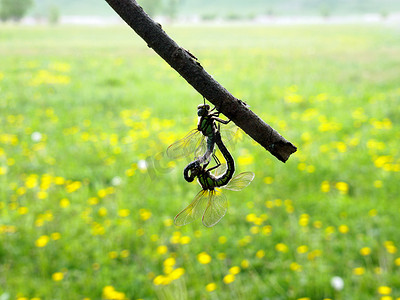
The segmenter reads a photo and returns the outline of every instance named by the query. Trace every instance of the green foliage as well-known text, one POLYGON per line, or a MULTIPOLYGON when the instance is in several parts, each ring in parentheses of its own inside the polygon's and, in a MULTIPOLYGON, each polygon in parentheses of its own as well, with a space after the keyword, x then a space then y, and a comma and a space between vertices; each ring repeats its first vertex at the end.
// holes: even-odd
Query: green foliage
POLYGON ((48 19, 49 23, 54 25, 55 24, 59 23, 60 17, 60 11, 58 7, 56 6, 51 6, 48 11, 48 19))
POLYGON ((236 160, 237 172, 254 171, 257 177, 241 192, 224 192, 230 204, 226 216, 213 229, 205 228, 200 221, 179 228, 172 224, 173 217, 191 201, 200 189, 198 183, 188 184, 181 175, 187 161, 167 162, 160 155, 168 145, 196 127, 196 108, 203 98, 124 25, 115 27, 2 27, 0 38, 0 297, 12 299, 273 299, 353 299, 398 298, 400 271, 399 171, 400 67, 398 29, 389 27, 355 26, 189 27, 164 28, 172 37, 198 57, 202 66, 233 94, 248 103, 255 112, 300 149, 284 165, 248 138, 226 145, 236 160), (344 280, 343 290, 336 290, 330 283, 335 275, 344 280))
POLYGON ((9 20, 13 20, 18 21, 23 18, 31 7, 33 3, 33 0, 0 0, 0 19, 3 21, 9 20))

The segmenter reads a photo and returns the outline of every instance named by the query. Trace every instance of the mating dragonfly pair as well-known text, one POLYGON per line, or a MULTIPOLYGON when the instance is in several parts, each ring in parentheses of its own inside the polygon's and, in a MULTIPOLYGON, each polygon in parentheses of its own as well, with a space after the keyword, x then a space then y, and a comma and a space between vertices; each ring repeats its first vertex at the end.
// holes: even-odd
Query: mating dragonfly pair
POLYGON ((222 188, 234 191, 240 191, 251 183, 254 177, 254 173, 250 172, 244 172, 233 177, 235 170, 235 161, 223 142, 221 137, 220 124, 227 124, 231 121, 226 121, 219 118, 219 112, 214 109, 210 110, 210 106, 206 104, 200 104, 197 109, 198 119, 197 129, 193 129, 182 139, 169 146, 167 150, 167 155, 173 159, 179 159, 194 154, 195 160, 188 164, 184 170, 184 179, 191 183, 196 177, 202 189, 195 197, 193 201, 175 217, 174 221, 175 225, 181 226, 189 223, 201 217, 203 224, 207 227, 211 227, 218 223, 226 213, 228 205, 227 198, 218 188, 222 188), (216 144, 226 162, 225 164, 221 164, 218 158, 215 154, 215 146, 216 144), (211 156, 215 161, 217 165, 207 168, 211 160, 211 156))

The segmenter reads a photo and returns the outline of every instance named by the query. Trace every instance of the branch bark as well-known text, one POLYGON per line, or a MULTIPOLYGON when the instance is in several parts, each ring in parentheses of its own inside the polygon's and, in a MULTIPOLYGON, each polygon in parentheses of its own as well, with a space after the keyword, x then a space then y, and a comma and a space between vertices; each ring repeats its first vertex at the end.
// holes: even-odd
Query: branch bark
POLYGON ((297 148, 290 142, 285 139, 275 130, 250 110, 244 102, 236 98, 231 94, 210 75, 203 68, 195 56, 180 46, 166 34, 161 25, 153 21, 138 4, 135 0, 105 0, 121 17, 147 44, 151 48, 158 54, 204 97, 211 103, 216 106, 217 110, 231 120, 239 127, 274 156, 285 163, 292 153, 296 152, 297 148))

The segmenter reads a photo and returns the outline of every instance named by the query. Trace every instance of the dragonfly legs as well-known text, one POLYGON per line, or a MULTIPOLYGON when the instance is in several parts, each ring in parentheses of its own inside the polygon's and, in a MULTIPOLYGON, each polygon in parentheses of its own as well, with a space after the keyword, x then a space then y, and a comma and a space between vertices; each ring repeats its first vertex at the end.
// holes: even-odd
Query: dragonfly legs
POLYGON ((212 155, 216 163, 216 166, 210 168, 206 171, 211 171, 219 167, 220 165, 221 167, 221 164, 218 158, 214 153, 213 155, 212 155))

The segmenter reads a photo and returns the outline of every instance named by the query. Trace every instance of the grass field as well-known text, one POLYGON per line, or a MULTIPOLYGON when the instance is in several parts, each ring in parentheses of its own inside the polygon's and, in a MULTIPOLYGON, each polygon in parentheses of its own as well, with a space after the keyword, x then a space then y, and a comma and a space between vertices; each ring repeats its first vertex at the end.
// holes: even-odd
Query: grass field
POLYGON ((165 29, 177 42, 197 56, 208 72, 237 97, 247 102, 256 113, 298 147, 298 151, 284 165, 247 137, 230 147, 237 163, 237 172, 253 171, 257 177, 241 192, 224 192, 230 203, 227 215, 213 229, 205 228, 200 221, 181 227, 173 226, 173 217, 189 203, 200 189, 199 185, 185 183, 181 173, 187 161, 165 162, 162 155, 167 146, 196 127, 196 106, 203 100, 189 85, 126 27, 0 27, 0 299, 303 299, 400 299, 400 184, 400 55, 399 27, 338 26, 267 27, 174 27, 165 29))

